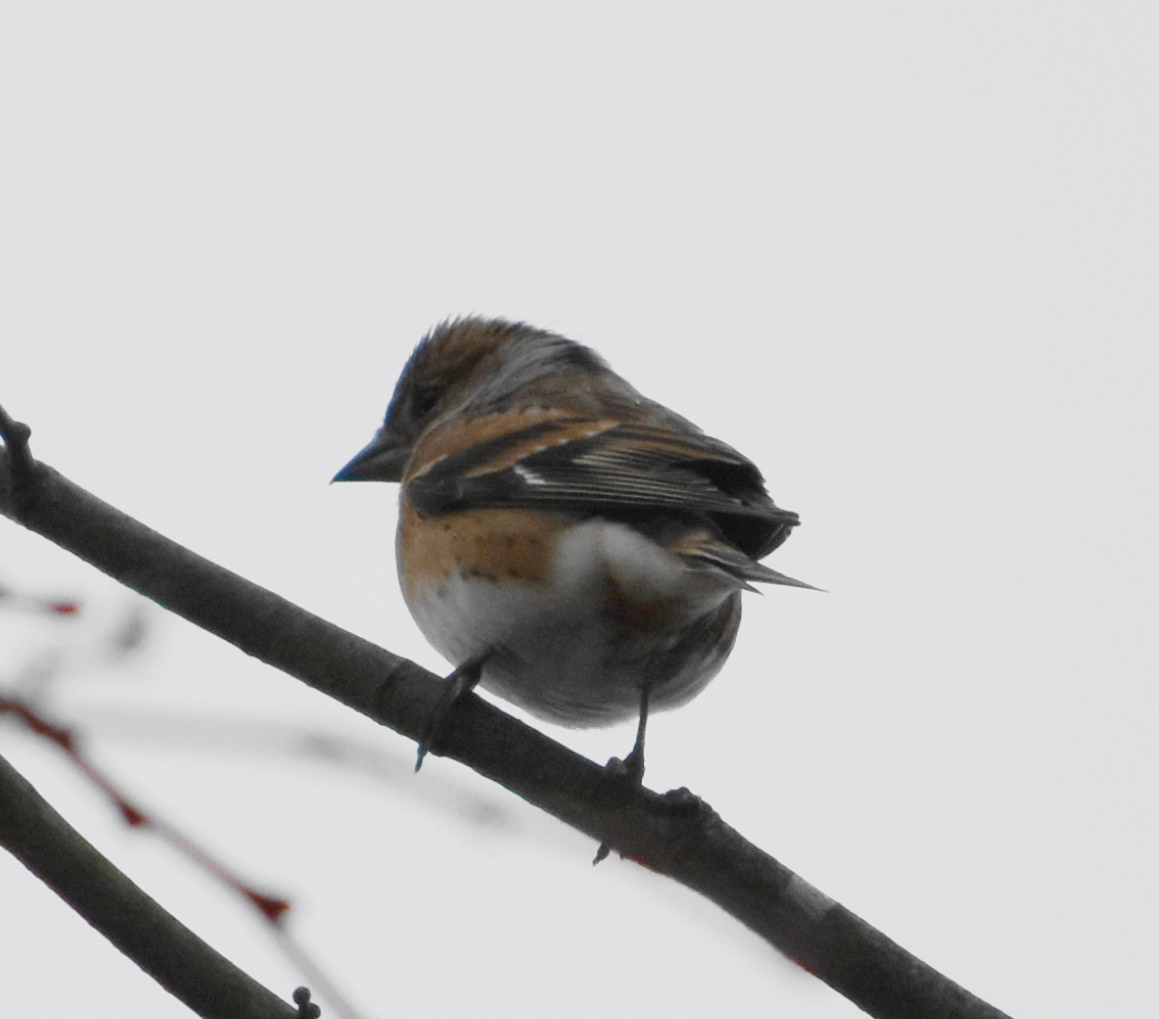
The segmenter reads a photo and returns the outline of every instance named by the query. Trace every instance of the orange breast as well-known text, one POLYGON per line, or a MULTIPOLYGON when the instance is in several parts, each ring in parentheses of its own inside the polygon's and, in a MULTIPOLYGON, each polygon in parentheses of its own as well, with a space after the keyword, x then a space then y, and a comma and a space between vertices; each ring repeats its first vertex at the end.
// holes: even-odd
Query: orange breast
POLYGON ((452 573, 488 580, 516 579, 533 582, 548 580, 550 572, 555 538, 570 522, 567 514, 502 508, 473 509, 427 517, 416 512, 404 499, 400 519, 398 553, 409 596, 416 597, 423 591, 441 586, 452 573))

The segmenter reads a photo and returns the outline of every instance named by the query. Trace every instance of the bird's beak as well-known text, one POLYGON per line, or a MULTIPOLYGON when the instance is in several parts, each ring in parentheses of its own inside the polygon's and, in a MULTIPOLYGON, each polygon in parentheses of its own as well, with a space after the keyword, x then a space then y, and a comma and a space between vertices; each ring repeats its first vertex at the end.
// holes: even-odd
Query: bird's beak
POLYGON ((336 482, 347 481, 367 481, 400 482, 411 452, 411 448, 385 429, 379 431, 371 442, 366 446, 337 473, 332 480, 336 482))

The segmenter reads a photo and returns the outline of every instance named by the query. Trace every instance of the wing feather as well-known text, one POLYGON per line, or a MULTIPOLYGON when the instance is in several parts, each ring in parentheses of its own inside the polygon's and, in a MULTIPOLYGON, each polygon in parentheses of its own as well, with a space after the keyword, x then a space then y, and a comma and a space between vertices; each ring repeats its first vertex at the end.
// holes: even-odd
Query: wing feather
POLYGON ((558 419, 544 420, 439 458, 429 469, 409 480, 408 490, 415 509, 429 516, 475 507, 553 509, 594 515, 635 516, 648 511, 703 515, 715 523, 723 536, 752 558, 760 558, 779 545, 799 520, 796 513, 777 507, 765 490, 762 477, 754 464, 731 447, 698 431, 677 430, 638 423, 598 422, 558 419))

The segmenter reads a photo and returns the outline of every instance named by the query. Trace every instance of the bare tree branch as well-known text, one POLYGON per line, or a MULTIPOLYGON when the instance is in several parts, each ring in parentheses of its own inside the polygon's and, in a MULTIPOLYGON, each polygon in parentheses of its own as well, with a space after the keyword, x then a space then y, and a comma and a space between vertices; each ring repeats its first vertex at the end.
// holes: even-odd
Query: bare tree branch
POLYGON ((168 913, 72 828, 7 761, 0 757, 0 842, 109 940, 197 1014, 208 1019, 235 1019, 239 1016, 267 1019, 292 1019, 300 1013, 235 966, 168 913))
MULTIPOLYGON (((293 903, 281 897, 262 892, 186 834, 138 801, 131 800, 105 772, 95 764, 81 748, 73 729, 49 720, 42 711, 21 700, 0 695, 0 715, 7 715, 19 721, 28 731, 57 746, 73 764, 108 800, 130 827, 148 829, 208 875, 235 893, 261 918, 275 942, 288 958, 298 974, 306 977, 314 989, 321 992, 331 1012, 349 1019, 358 1019, 360 1013, 346 998, 313 957, 291 935, 286 922, 293 903)), ((52 846, 51 838, 36 845, 52 846)), ((7 844, 4 835, 0 832, 0 845, 7 844)), ((223 977, 228 982, 232 975, 228 972, 223 977)), ((309 997, 309 990, 298 988, 309 997)))
MULTIPOLYGON (((683 790, 663 795, 611 779, 603 769, 472 695, 457 702, 443 725, 436 753, 458 760, 600 842, 700 892, 870 1014, 891 1019, 1000 1019, 1004 1015, 923 963, 740 836, 704 803, 683 790)), ((440 707, 444 686, 440 677, 330 624, 157 534, 38 463, 11 476, 0 454, 0 511, 72 552, 146 596, 258 658, 417 742, 440 707)))

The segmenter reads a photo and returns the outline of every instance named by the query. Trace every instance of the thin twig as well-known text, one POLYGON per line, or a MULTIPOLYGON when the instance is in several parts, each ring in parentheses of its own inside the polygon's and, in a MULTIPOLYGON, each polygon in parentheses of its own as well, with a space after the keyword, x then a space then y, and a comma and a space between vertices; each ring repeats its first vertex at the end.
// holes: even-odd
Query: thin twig
POLYGON ((31 429, 27 424, 13 420, 4 408, 0 405, 0 434, 11 458, 8 470, 10 474, 14 489, 17 493, 31 482, 35 474, 36 463, 31 453, 30 446, 31 429))

